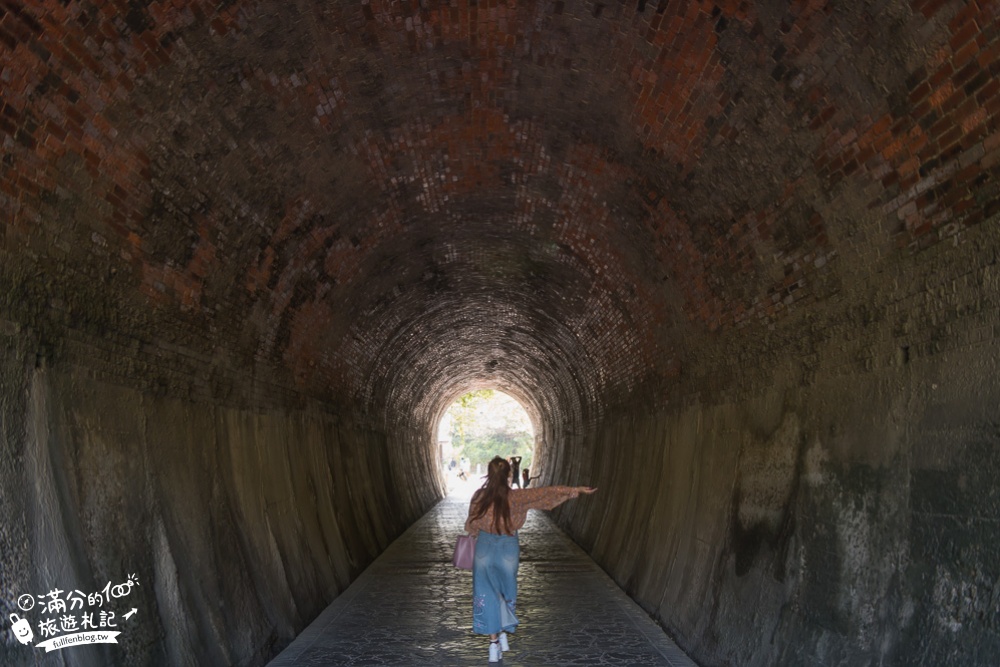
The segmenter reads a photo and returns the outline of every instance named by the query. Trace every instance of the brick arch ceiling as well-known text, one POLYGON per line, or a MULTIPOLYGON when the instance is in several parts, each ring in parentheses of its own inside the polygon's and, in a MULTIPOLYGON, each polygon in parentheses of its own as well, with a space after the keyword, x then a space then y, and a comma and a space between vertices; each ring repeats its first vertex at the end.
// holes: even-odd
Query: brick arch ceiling
POLYGON ((606 399, 648 384, 668 398, 690 340, 747 324, 773 321, 837 291, 830 274, 841 239, 869 221, 836 219, 845 201, 887 222, 886 241, 917 246, 949 225, 975 224, 991 211, 953 201, 949 211, 913 190, 930 172, 960 191, 982 175, 962 171, 957 160, 989 131, 997 86, 979 73, 996 66, 997 54, 980 37, 997 27, 988 3, 959 8, 939 3, 695 2, 314 2, 302 0, 198 2, 6 4, 2 21, 5 143, 1 185, 10 228, 6 244, 68 246, 90 259, 66 266, 64 291, 82 290, 94 277, 132 310, 90 305, 121 327, 150 327, 206 354, 224 345, 233 359, 271 364, 303 391, 353 402, 376 412, 429 422, 459 390, 494 385, 526 401, 536 415, 582 423, 605 407, 606 399))

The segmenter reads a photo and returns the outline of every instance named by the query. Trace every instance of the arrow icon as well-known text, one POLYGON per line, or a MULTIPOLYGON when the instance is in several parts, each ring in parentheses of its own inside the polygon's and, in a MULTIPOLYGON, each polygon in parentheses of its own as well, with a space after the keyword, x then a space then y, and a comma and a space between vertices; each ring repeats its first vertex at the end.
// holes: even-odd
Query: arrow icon
POLYGON ((138 611, 137 610, 136 608, 132 608, 132 609, 124 614, 124 619, 126 620, 138 611))

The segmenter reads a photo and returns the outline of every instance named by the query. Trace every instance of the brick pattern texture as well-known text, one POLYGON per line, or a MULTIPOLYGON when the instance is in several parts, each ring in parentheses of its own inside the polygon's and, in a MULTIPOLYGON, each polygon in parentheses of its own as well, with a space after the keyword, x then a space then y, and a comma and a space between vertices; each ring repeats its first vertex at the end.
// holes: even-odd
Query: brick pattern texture
MULTIPOLYGON (((567 443, 594 426, 610 432, 615 414, 722 402, 767 386, 766 369, 791 363, 802 382, 863 374, 996 343, 997 305, 980 290, 995 283, 993 228, 1000 213, 1000 6, 991 0, 867 2, 700 0, 329 0, 0 0, 0 336, 19 341, 38 367, 65 362, 102 382, 135 387, 147 394, 253 410, 323 404, 426 459, 421 438, 451 400, 465 390, 491 385, 519 397, 544 423, 542 439, 554 446, 537 460, 569 475, 580 470, 567 443)), ((736 655, 723 645, 702 650, 720 663, 736 655)))

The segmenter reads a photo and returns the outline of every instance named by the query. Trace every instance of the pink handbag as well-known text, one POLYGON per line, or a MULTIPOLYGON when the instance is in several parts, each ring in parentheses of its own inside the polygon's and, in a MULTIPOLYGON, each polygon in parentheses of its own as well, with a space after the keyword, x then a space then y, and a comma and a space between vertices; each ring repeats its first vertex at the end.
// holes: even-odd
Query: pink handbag
POLYGON ((455 547, 453 557, 453 565, 458 568, 467 570, 471 570, 473 566, 475 547, 475 538, 469 535, 463 534, 458 536, 455 547))

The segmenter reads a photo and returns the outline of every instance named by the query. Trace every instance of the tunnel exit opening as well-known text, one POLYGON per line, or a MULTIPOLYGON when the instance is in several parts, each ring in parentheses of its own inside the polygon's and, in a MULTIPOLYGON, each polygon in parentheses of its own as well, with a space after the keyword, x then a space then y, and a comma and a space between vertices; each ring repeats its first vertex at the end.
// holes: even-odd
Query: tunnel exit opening
POLYGON ((462 394, 445 411, 437 428, 438 452, 448 494, 463 488, 478 488, 488 463, 495 455, 511 460, 517 479, 512 478, 512 486, 523 487, 532 481, 531 469, 535 453, 535 430, 531 419, 524 406, 513 397, 495 389, 482 389, 462 394))

